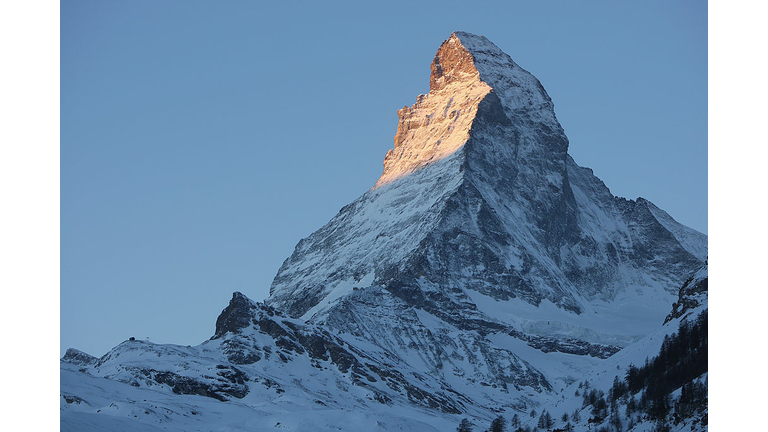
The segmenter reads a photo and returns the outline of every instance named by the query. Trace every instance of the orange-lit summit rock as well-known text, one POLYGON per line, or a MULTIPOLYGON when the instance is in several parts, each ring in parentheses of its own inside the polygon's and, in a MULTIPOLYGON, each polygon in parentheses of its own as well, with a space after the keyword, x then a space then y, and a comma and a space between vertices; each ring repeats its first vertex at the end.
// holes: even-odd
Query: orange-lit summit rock
POLYGON ((433 61, 431 66, 430 91, 427 95, 420 95, 414 105, 398 110, 399 122, 394 141, 395 147, 387 153, 384 163, 384 172, 374 187, 388 183, 432 162, 442 159, 452 154, 466 142, 480 102, 492 89, 489 85, 481 80, 472 55, 462 44, 454 33, 450 38, 443 43, 433 61))
POLYGON ((564 165, 567 140, 555 116, 552 102, 537 79, 512 61, 510 57, 484 37, 456 31, 440 47, 431 65, 430 92, 417 98, 417 102, 410 107, 406 106, 397 112, 399 119, 397 131, 394 138, 394 147, 385 157, 383 173, 374 187, 380 187, 423 167, 450 156, 466 144, 482 101, 486 100, 488 107, 486 114, 494 114, 500 123, 516 121, 522 125, 526 123, 538 124, 537 128, 551 135, 550 142, 557 142, 557 160, 564 165))

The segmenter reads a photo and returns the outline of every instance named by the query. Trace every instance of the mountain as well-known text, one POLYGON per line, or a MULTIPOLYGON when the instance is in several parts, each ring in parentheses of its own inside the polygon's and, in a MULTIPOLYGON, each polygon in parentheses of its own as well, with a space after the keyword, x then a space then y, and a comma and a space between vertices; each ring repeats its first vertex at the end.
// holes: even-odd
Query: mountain
POLYGON ((631 287, 673 292, 706 257, 706 236, 681 225, 646 199, 627 200, 613 196, 605 185, 588 169, 579 167, 567 153, 568 141, 555 116, 553 104, 538 80, 520 67, 484 37, 456 32, 441 46, 433 62, 430 94, 418 96, 416 105, 398 110, 400 119, 394 147, 385 157, 383 174, 371 190, 341 210, 328 224, 301 242, 280 269, 271 286, 269 303, 298 318, 313 319, 330 315, 326 310, 355 288, 383 287, 414 307, 413 295, 431 298, 418 306, 451 321, 448 311, 457 308, 473 314, 471 292, 498 300, 519 299, 535 307, 545 300, 566 311, 578 314, 592 310, 595 300, 611 301, 631 287))
MULTIPOLYGON (((277 272, 267 303, 297 318, 369 340, 410 364, 417 360, 424 371, 455 386, 473 386, 476 376, 503 391, 515 391, 526 384, 515 380, 498 358, 528 361, 510 348, 503 356, 478 346, 500 348, 499 333, 543 351, 606 357, 658 327, 679 287, 705 261, 707 246, 705 235, 683 226, 646 199, 628 200, 616 197, 589 169, 578 166, 568 154, 568 140, 554 113, 554 105, 539 81, 484 37, 457 31, 441 45, 432 63, 429 94, 419 96, 415 105, 398 110, 400 118, 394 148, 386 154, 383 173, 372 189, 340 211, 330 222, 301 242, 277 272), (461 362, 471 357, 469 369, 461 362)), ((583 366, 578 358, 570 370, 560 370, 557 377, 541 371, 546 378, 545 392, 566 384, 583 366)), ((534 368, 547 369, 539 359, 534 368)))
POLYGON ((213 338, 191 348, 129 339, 98 359, 73 349, 61 362, 62 430, 98 429, 114 421, 112 429, 241 430, 449 430, 464 416, 488 422, 499 414, 528 413, 567 395, 567 389, 659 330, 675 301, 671 322, 701 305, 680 292, 700 289, 698 272, 707 257, 707 236, 686 227, 645 199, 629 200, 617 197, 587 168, 580 167, 568 154, 569 142, 555 115, 553 103, 539 81, 486 38, 457 31, 441 45, 431 65, 430 92, 400 111, 393 149, 386 154, 382 175, 373 187, 298 245, 276 274, 267 300, 259 304, 236 292, 217 320, 213 338))

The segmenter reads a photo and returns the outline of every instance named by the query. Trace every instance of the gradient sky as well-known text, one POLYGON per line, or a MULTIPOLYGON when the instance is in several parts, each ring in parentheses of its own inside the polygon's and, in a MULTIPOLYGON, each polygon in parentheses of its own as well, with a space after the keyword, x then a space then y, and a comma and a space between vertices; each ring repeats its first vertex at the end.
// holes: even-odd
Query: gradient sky
POLYGON ((440 43, 457 29, 486 36, 541 81, 570 140, 570 152, 578 164, 592 168, 616 196, 649 199, 684 224, 707 233, 707 2, 528 1, 346 2, 116 2, 74 0, 61 3, 61 228, 60 349, 75 347, 98 357, 130 336, 157 342, 195 345, 212 336, 216 318, 236 290, 257 301, 266 299, 272 278, 299 240, 325 224, 339 209, 369 189, 381 173, 384 155, 393 145, 398 109, 414 103, 418 94, 429 92, 429 65, 440 43))

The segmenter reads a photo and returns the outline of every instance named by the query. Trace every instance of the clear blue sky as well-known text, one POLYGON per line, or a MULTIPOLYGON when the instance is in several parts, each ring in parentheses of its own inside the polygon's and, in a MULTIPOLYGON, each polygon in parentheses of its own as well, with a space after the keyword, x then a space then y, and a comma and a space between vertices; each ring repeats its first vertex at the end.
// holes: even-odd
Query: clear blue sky
POLYGON ((392 144, 397 122, 396 111, 428 91, 429 65, 440 43, 456 29, 484 35, 540 80, 555 103, 556 112, 570 140, 570 152, 580 165, 591 167, 616 196, 645 197, 688 226, 707 233, 707 2, 526 1, 354 2, 114 2, 74 0, 61 3, 61 310, 61 352, 71 346, 99 356, 129 336, 166 343, 197 344, 213 335, 215 320, 235 290, 262 301, 277 270, 299 240, 326 223, 338 210, 371 187, 381 173, 383 157, 392 144))

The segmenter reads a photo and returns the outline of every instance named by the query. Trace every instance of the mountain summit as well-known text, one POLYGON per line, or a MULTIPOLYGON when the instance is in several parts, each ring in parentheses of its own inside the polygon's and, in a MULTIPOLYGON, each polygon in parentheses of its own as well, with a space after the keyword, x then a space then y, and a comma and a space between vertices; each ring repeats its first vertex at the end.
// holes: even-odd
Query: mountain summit
POLYGON ((511 58, 484 37, 461 32, 456 32, 440 46, 431 66, 430 94, 419 96, 415 105, 398 110, 399 122, 394 140, 396 146, 385 157, 383 173, 375 187, 383 185, 425 166, 450 156, 467 143, 472 125, 479 117, 503 124, 522 114, 529 121, 535 121, 556 134, 551 141, 559 144, 554 150, 560 153, 558 157, 562 160, 567 148, 567 139, 555 117, 552 102, 537 79, 514 63, 511 58))

